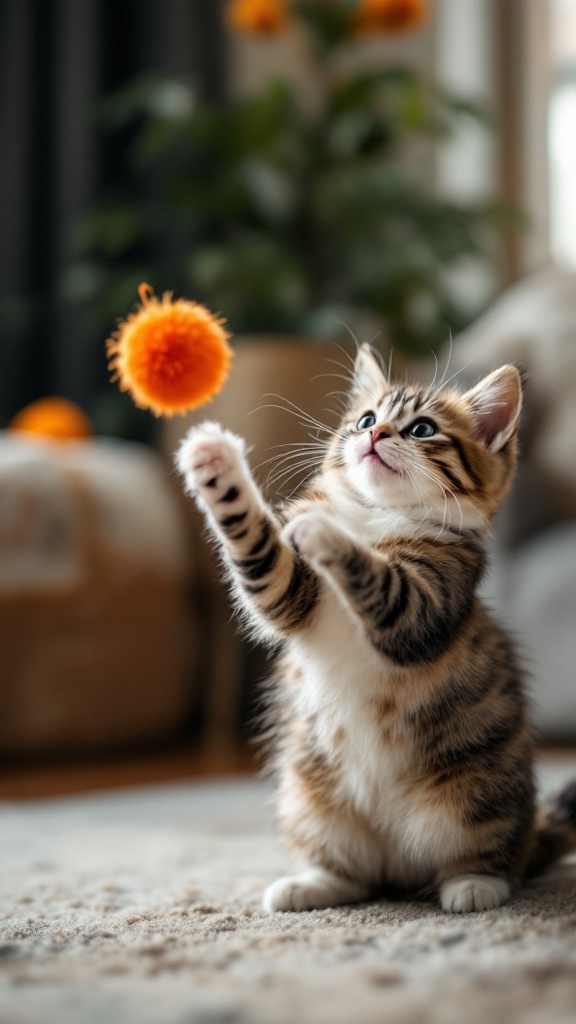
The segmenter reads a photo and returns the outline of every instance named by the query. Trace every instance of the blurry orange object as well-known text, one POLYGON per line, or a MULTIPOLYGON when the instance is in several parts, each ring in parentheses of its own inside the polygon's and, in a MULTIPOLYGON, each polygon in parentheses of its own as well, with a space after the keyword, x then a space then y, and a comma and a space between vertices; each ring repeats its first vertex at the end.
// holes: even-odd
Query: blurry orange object
POLYGON ((235 31, 248 32, 265 35, 273 35, 279 33, 287 26, 289 19, 286 3, 282 0, 231 0, 225 11, 225 16, 228 26, 235 31))
POLYGON ((9 425, 11 431, 27 433, 49 437, 56 440, 84 439, 93 435, 93 427, 89 420, 82 410, 74 403, 66 399, 58 397, 46 397, 30 404, 23 409, 14 417, 9 425))
POLYGON ((358 10, 353 22, 354 30, 361 32, 400 32, 412 30, 425 20, 428 14, 428 5, 427 0, 359 0, 358 10))
POLYGON ((224 328, 225 321, 216 317, 200 304, 182 299, 172 301, 172 293, 166 292, 159 300, 146 283, 138 288, 142 306, 121 323, 117 331, 107 342, 108 353, 112 356, 109 365, 121 390, 129 392, 138 407, 150 409, 156 416, 182 414, 207 402, 222 388, 228 376, 232 353, 228 342, 229 334, 224 328))

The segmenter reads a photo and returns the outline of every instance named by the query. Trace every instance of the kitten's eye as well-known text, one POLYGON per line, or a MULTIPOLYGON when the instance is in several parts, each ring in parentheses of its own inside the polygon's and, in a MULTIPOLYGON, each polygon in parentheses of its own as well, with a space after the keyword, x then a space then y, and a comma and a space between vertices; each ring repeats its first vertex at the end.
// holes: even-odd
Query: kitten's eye
POLYGON ((430 438, 438 432, 438 428, 431 420, 425 419, 419 419, 410 425, 407 430, 407 434, 418 439, 430 438))
POLYGON ((362 430, 367 429, 375 425, 376 421, 376 417, 374 413, 370 411, 364 414, 359 420, 357 424, 357 429, 362 430))

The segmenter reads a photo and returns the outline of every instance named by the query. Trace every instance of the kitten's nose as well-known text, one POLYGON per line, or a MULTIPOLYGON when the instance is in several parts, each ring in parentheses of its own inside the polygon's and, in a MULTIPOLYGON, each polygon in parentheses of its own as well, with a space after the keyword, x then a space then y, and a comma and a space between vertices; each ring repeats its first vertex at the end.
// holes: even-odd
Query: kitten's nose
POLYGON ((390 437, 390 429, 387 423, 376 425, 371 431, 372 443, 374 444, 378 441, 390 437))

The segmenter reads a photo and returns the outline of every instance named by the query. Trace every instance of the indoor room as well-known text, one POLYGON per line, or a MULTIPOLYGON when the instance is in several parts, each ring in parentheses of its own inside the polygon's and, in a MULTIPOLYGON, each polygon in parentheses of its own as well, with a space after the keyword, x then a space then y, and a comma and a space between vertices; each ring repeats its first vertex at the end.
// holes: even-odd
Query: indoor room
POLYGON ((568 1023, 576 996, 576 324, 576 0, 5 0, 0 38, 0 805, 0 1017, 8 1024, 208 1024, 346 1024, 360 1016, 364 1024, 568 1023))

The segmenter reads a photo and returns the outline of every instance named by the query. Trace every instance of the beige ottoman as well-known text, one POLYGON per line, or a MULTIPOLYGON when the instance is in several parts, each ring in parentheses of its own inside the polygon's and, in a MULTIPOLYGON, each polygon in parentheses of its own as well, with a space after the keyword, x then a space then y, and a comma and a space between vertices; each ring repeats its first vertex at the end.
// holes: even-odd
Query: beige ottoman
POLYGON ((159 456, 140 445, 103 440, 50 442, 0 432, 0 753, 6 755, 98 750, 164 737, 179 728, 191 703, 194 655, 194 622, 186 602, 189 553, 179 505, 167 481, 167 470, 159 456))

